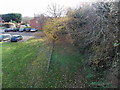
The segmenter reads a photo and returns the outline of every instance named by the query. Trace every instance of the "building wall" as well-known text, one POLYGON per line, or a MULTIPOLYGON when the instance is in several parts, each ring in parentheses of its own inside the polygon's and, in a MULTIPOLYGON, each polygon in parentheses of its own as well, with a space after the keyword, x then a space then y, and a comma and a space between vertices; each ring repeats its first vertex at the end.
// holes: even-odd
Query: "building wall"
POLYGON ((32 28, 41 29, 42 29, 42 25, 40 23, 40 17, 34 17, 34 19, 30 20, 30 24, 32 28))

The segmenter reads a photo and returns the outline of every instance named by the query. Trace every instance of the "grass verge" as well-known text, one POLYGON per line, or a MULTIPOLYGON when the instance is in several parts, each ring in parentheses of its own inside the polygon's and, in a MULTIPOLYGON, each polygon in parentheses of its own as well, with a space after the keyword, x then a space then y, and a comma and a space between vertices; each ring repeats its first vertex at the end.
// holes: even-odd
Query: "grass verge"
POLYGON ((83 58, 82 57, 76 49, 72 49, 72 47, 70 46, 64 46, 57 44, 56 44, 54 52, 52 58, 50 71, 48 73, 47 70, 48 60, 51 46, 45 43, 43 39, 32 39, 25 42, 19 43, 9 43, 11 42, 2 43, 2 62, 3 66, 2 68, 3 74, 2 78, 3 82, 3 88, 64 88, 84 87, 84 80, 82 76, 82 72, 79 71, 83 68, 82 66, 83 62, 83 58))

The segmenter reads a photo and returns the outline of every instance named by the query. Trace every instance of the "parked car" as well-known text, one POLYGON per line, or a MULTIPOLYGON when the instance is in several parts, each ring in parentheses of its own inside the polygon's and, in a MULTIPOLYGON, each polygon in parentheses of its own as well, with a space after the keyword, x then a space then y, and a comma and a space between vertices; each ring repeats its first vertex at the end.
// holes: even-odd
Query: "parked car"
POLYGON ((15 32, 19 31, 19 28, 13 28, 13 30, 11 31, 15 32))
POLYGON ((26 30, 24 28, 20 28, 19 31, 22 32, 26 30))
POLYGON ((11 28, 7 28, 3 30, 5 31, 3 32, 9 32, 13 30, 11 28))
POLYGON ((0 37, 0 42, 3 41, 9 41, 11 37, 11 34, 1 34, 0 37))
POLYGON ((34 32, 39 31, 37 29, 33 28, 30 29, 31 32, 34 32))
POLYGON ((30 29, 31 32, 34 32, 39 31, 37 29, 33 28, 30 29))
POLYGON ((32 29, 30 28, 25 28, 25 31, 28 32, 32 29))
POLYGON ((12 42, 16 42, 23 39, 24 38, 20 35, 14 35, 12 36, 10 41, 12 42))

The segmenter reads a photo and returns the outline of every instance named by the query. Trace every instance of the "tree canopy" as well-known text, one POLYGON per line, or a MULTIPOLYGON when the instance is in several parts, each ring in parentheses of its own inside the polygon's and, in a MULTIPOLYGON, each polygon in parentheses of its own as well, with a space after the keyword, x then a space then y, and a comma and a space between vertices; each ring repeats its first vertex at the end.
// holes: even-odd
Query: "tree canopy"
POLYGON ((5 22, 9 22, 14 21, 18 23, 20 23, 22 19, 22 15, 18 13, 9 13, 7 14, 3 14, 1 15, 2 19, 4 19, 5 22))

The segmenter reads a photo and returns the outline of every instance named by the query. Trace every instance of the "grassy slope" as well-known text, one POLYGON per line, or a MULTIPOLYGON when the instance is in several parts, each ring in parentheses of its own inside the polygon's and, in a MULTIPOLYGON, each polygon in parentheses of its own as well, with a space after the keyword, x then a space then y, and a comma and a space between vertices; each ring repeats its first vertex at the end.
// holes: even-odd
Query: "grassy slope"
POLYGON ((4 88, 23 87, 23 88, 28 87, 43 87, 41 88, 50 87, 82 87, 84 86, 83 79, 81 75, 80 70, 82 67, 82 57, 76 50, 71 48, 71 46, 66 46, 58 45, 56 44, 51 63, 50 71, 48 73, 47 71, 47 67, 48 59, 50 51, 50 46, 44 43, 42 39, 36 39, 34 40, 30 40, 26 42, 20 43, 3 43, 3 54, 2 58, 3 66, 3 86, 4 88), (74 54, 73 52, 74 50, 74 54))
POLYGON ((0 42, 0 90, 2 87, 2 44, 0 42))
POLYGON ((82 60, 82 56, 80 55, 79 54, 76 50, 71 49, 71 46, 67 46, 55 45, 55 50, 53 54, 53 56, 51 62, 50 72, 48 74, 47 72, 47 77, 49 77, 44 80, 46 81, 44 85, 47 87, 72 87, 70 88, 75 87, 83 87, 84 85, 83 81, 82 83, 83 78, 81 76, 80 68, 82 68, 81 65, 83 64, 82 60))

